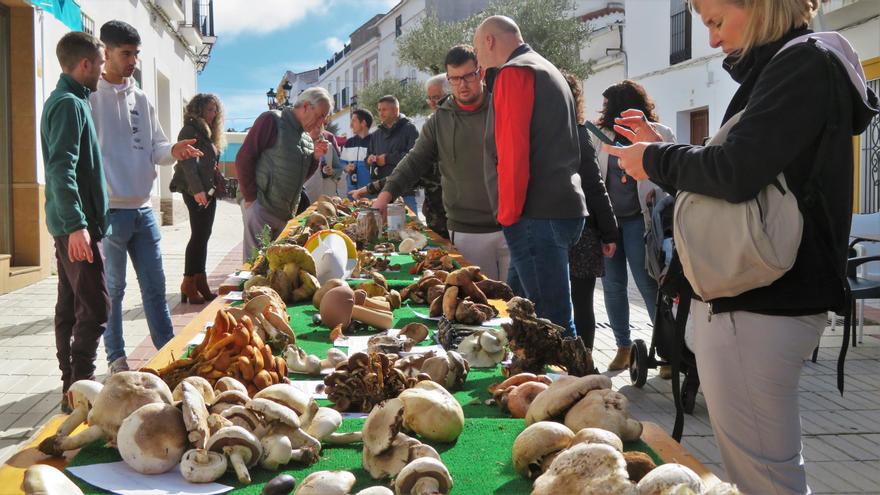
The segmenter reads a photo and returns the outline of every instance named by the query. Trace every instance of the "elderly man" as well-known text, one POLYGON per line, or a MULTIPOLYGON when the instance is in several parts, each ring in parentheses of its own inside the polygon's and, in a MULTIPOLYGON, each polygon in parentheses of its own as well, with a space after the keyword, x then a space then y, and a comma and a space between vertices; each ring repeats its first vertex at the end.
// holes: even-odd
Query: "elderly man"
POLYGON ((259 116, 248 133, 236 158, 236 167, 239 186, 245 201, 244 256, 247 260, 258 247, 257 240, 265 226, 269 226, 272 239, 278 236, 297 209, 304 183, 317 169, 320 158, 328 152, 329 142, 322 138, 314 143, 309 133, 319 128, 332 110, 332 98, 325 88, 311 87, 300 93, 293 107, 288 109, 267 111, 259 116))
MULTIPOLYGON (((380 123, 377 128, 372 134, 368 148, 367 164, 371 166, 371 178, 375 180, 387 178, 398 164, 413 146, 419 133, 412 121, 400 112, 399 100, 391 95, 386 95, 379 99, 378 108, 380 123)), ((417 206, 414 195, 410 189, 404 197, 404 201, 413 211, 417 213, 417 206)))
POLYGON ((567 253, 580 237, 587 211, 578 173, 580 157, 574 99, 565 79, 558 69, 524 43, 519 29, 513 20, 503 16, 491 16, 482 22, 475 33, 475 47, 480 66, 486 70, 486 82, 491 91, 486 127, 485 152, 485 176, 490 200, 510 250, 511 262, 509 281, 512 286, 535 303, 537 314, 563 327, 569 336, 577 335, 572 316, 567 253))
POLYGON ((426 122, 414 147, 388 179, 383 190, 374 203, 374 207, 385 208, 393 198, 402 194, 437 163, 439 171, 451 240, 467 260, 481 267, 483 273, 490 278, 505 280, 508 274, 509 254, 504 236, 492 210, 483 177, 483 145, 488 109, 475 53, 469 45, 458 45, 448 52, 445 61, 447 72, 446 76, 452 87, 452 97, 445 100, 430 119, 426 122))

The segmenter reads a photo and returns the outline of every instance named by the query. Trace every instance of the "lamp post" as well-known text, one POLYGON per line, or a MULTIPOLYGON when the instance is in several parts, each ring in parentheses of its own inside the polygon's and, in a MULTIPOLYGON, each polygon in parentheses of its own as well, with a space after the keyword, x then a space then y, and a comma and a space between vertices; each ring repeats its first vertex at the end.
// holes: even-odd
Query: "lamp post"
POLYGON ((277 108, 276 94, 274 90, 271 87, 267 93, 266 93, 268 109, 273 110, 277 108))
POLYGON ((350 111, 352 112, 358 108, 358 97, 357 95, 353 95, 350 100, 350 111))
POLYGON ((290 99, 290 94, 292 89, 292 85, 289 81, 285 81, 284 86, 283 84, 284 96, 284 105, 285 107, 289 107, 291 106, 290 99))

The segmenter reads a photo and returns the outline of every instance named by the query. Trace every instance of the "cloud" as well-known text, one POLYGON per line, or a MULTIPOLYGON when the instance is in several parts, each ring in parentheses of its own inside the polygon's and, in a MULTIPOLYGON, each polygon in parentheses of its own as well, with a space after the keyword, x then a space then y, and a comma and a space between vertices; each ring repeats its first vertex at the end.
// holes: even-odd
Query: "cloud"
POLYGON ((330 37, 323 40, 322 43, 327 49, 333 52, 338 52, 344 48, 345 42, 337 37, 330 37))
POLYGON ((244 33, 254 33, 258 34, 269 33, 289 26, 303 19, 313 13, 320 13, 327 8, 326 3, 322 0, 298 0, 292 3, 288 0, 223 0, 214 4, 214 13, 218 32, 225 36, 231 37, 244 33))

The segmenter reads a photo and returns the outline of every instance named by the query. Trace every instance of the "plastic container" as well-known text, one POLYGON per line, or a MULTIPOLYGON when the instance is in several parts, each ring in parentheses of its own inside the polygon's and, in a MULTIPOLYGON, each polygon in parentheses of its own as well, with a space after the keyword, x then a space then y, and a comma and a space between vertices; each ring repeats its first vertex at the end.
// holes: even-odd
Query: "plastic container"
POLYGON ((402 230, 405 226, 405 205, 398 203, 392 203, 387 206, 387 226, 389 232, 396 232, 402 230))

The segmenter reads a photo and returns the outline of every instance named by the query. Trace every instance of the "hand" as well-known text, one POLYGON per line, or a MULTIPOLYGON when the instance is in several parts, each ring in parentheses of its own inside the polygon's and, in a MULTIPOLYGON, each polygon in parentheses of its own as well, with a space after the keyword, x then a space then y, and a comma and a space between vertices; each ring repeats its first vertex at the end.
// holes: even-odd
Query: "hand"
POLYGON ((616 118, 614 128, 615 132, 627 138, 631 143, 644 142, 660 142, 663 140, 661 136, 647 119, 642 111, 633 109, 622 111, 620 117, 616 118))
POLYGON ((358 189, 350 191, 348 194, 351 198, 356 200, 359 199, 368 194, 367 187, 363 187, 358 189))
POLYGON ((349 174, 355 172, 356 168, 356 166, 350 163, 345 166, 344 171, 349 174))
POLYGON ((334 175, 333 174, 333 170, 331 165, 329 164, 325 164, 322 169, 322 171, 325 175, 330 176, 334 175))
POLYGON ((244 203, 245 209, 250 209, 254 202, 255 201, 245 201, 244 203))
POLYGON ((630 146, 618 147, 603 144, 603 149, 611 155, 618 157, 618 164, 627 174, 637 180, 646 180, 648 177, 644 169, 643 160, 644 152, 648 145, 647 143, 638 142, 630 146))
POLYGON ((205 192, 199 192, 193 196, 195 200, 199 205, 203 207, 207 206, 208 202, 207 196, 205 192))
POLYGON ((375 164, 377 159, 376 155, 369 155, 366 160, 367 163, 373 165, 371 164, 375 164))
POLYGON ((604 257, 609 258, 613 257, 616 251, 616 243, 602 243, 602 253, 604 257))
POLYGON ((648 192, 645 199, 647 205, 654 205, 656 198, 656 189, 651 188, 648 192))
POLYGON ((385 191, 381 191, 378 196, 372 203, 372 207, 378 209, 382 214, 384 218, 387 212, 387 205, 391 202, 392 198, 391 193, 385 191))
POLYGON ((189 139, 180 141, 173 145, 171 153, 174 158, 179 161, 182 161, 190 158, 203 156, 203 153, 192 145, 196 143, 196 139, 189 139))
POLYGON ((316 159, 320 159, 322 157, 326 155, 329 150, 329 142, 325 139, 320 139, 315 141, 314 150, 314 155, 316 159))
POLYGON ((376 163, 378 166, 382 166, 386 165, 386 156, 387 155, 383 154, 382 155, 378 155, 376 158, 376 163))
POLYGON ((85 227, 68 235, 68 259, 73 263, 83 261, 90 263, 94 262, 92 250, 90 243, 90 235, 85 227))

